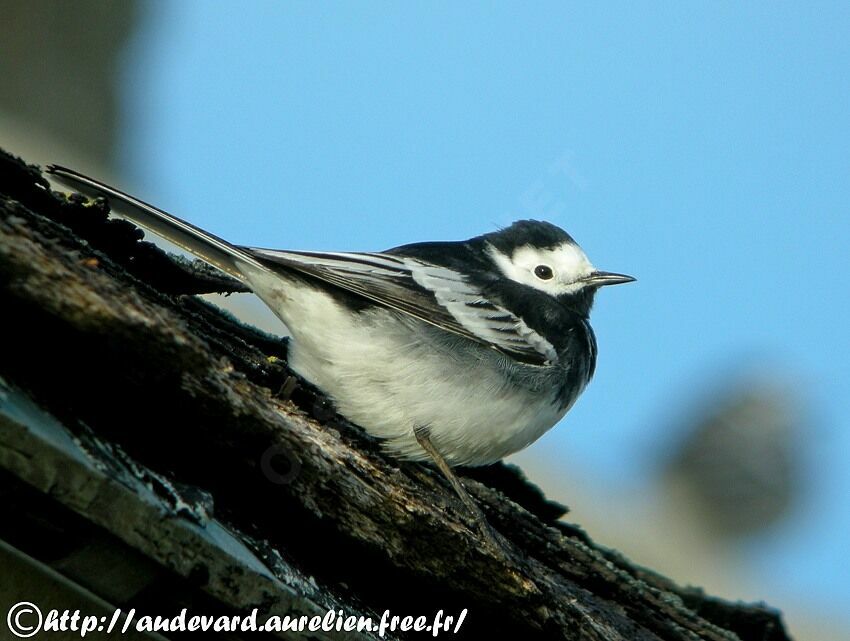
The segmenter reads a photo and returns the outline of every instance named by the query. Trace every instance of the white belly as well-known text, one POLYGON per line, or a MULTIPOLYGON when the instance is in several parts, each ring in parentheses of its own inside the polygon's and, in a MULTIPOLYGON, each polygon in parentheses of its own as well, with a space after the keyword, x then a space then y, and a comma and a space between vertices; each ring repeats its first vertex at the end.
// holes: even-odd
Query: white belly
POLYGON ((458 337, 453 345, 446 343, 444 333, 434 342, 437 330, 405 316, 403 322, 393 313, 378 307, 354 315, 320 290, 302 287, 268 288, 262 282, 254 283, 256 293, 284 320, 292 335, 289 351, 290 368, 330 396, 340 413, 373 435, 384 439, 388 450, 404 459, 425 460, 429 458, 415 439, 413 426, 428 426, 433 444, 450 465, 481 465, 494 462, 529 445, 560 420, 568 408, 556 400, 554 391, 537 392, 509 380, 501 366, 502 355, 458 337))

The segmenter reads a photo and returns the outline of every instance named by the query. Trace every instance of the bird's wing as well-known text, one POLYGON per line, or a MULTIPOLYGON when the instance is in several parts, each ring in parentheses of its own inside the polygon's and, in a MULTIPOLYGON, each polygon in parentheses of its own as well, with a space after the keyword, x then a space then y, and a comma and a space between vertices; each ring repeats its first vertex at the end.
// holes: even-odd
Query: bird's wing
POLYGON ((518 361, 535 365, 547 365, 557 361, 557 351, 548 341, 511 312, 489 300, 461 274, 454 270, 417 259, 394 254, 376 253, 340 253, 279 251, 253 248, 242 248, 269 267, 278 266, 302 272, 388 308, 402 312, 442 329, 491 347, 518 361))

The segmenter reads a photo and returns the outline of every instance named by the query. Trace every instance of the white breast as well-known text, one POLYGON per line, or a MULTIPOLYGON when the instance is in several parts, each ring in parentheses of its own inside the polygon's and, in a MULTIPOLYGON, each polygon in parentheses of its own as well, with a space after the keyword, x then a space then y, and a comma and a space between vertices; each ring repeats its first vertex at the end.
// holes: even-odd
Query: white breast
POLYGON ((464 339, 449 336, 421 322, 378 307, 354 316, 321 290, 270 282, 258 274, 262 282, 252 283, 257 294, 284 320, 293 335, 288 357, 292 369, 331 397, 340 413, 375 436, 385 439, 387 448, 397 456, 415 460, 429 460, 413 435, 414 426, 429 426, 432 441, 450 465, 481 465, 494 462, 529 445, 562 418, 568 408, 555 398, 555 390, 533 390, 504 376, 505 356, 464 339))

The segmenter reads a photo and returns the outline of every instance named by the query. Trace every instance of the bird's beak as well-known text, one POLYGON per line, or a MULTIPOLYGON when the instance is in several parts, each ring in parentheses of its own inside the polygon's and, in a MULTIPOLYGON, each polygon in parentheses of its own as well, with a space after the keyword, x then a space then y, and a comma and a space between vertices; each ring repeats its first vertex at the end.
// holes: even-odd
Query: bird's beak
POLYGON ((583 281, 594 286, 599 287, 610 285, 621 284, 636 281, 634 277, 628 275, 610 272, 600 271, 595 271, 582 279, 583 281))

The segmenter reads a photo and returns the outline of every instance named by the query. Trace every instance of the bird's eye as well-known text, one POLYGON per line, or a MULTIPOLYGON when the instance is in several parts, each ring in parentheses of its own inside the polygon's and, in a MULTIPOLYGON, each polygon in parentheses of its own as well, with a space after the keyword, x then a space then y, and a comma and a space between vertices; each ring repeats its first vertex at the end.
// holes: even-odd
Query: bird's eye
POLYGON ((544 265, 539 265, 535 268, 534 273, 539 279, 544 280, 548 280, 552 279, 554 275, 553 271, 550 266, 544 265))

